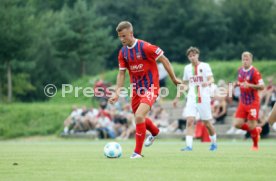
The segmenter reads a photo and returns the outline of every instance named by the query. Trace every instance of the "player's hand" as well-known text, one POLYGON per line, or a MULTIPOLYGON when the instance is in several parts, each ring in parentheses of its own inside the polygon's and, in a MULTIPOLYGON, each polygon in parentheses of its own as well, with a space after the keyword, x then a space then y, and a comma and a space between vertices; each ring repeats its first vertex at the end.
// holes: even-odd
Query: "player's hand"
POLYGON ((113 97, 112 97, 107 101, 111 104, 114 104, 118 101, 119 97, 116 93, 113 97))
POLYGON ((250 84, 249 83, 245 81, 245 83, 244 81, 241 85, 243 86, 241 87, 248 88, 250 87, 250 84))
POLYGON ((176 78, 173 80, 173 82, 177 87, 178 84, 182 84, 182 81, 180 79, 176 78))

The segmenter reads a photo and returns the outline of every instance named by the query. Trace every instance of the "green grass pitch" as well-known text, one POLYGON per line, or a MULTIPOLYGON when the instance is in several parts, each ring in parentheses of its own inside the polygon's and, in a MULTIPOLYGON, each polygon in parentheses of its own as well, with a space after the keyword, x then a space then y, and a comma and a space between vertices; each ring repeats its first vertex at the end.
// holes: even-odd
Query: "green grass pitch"
POLYGON ((276 142, 274 139, 266 140, 262 140, 259 152, 250 151, 251 143, 250 139, 247 141, 219 140, 219 149, 215 152, 208 151, 209 143, 205 144, 195 141, 193 152, 181 152, 180 149, 185 143, 177 139, 169 139, 157 140, 151 147, 143 149, 144 158, 133 160, 129 158, 134 148, 134 140, 122 141, 118 141, 121 145, 123 149, 123 156, 118 159, 109 159, 104 157, 103 152, 104 145, 111 140, 95 141, 88 140, 64 139, 50 138, 52 139, 24 139, 4 141, 0 141, 0 181, 99 181, 103 180, 110 181, 138 181, 151 180, 155 181, 162 180, 166 181, 181 180, 216 180, 221 181, 232 180, 230 181, 247 180, 276 180, 276 142))

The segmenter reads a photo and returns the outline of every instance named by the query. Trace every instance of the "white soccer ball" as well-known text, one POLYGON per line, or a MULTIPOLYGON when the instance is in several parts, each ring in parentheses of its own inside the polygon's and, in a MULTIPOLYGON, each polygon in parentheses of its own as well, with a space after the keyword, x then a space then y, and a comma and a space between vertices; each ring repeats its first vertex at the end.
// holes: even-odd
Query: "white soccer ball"
POLYGON ((120 158, 122 155, 122 148, 120 144, 116 142, 110 142, 106 144, 104 148, 104 155, 108 158, 120 158))

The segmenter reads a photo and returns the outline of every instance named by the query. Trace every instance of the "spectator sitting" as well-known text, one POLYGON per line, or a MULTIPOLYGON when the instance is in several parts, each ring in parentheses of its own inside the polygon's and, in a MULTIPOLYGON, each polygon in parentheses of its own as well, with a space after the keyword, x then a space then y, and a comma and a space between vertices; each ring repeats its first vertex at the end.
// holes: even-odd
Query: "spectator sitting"
MULTIPOLYGON (((120 113, 121 117, 121 122, 120 120, 117 124, 115 123, 115 125, 117 125, 120 130, 118 131, 120 136, 117 137, 117 139, 128 139, 135 131, 135 122, 133 113, 132 115, 131 106, 128 104, 127 103, 124 107, 122 112, 120 113)), ((115 122, 116 122, 117 121, 113 121, 115 122)))
POLYGON ((155 124, 156 124, 158 128, 161 128, 160 131, 167 131, 167 129, 169 125, 169 114, 159 105, 158 104, 155 108, 154 106, 151 112, 150 117, 155 124))
POLYGON ((103 111, 104 114, 111 120, 112 120, 112 111, 109 109, 112 109, 108 106, 108 102, 106 101, 102 101, 100 102, 99 111, 103 111))
POLYGON ((87 130, 95 129, 95 128, 97 121, 96 117, 97 117, 99 113, 98 109, 96 109, 92 107, 90 109, 84 117, 82 120, 81 118, 82 124, 83 125, 87 128, 89 129, 87 130))
POLYGON ((78 107, 74 105, 72 108, 72 111, 70 115, 65 119, 64 124, 64 130, 62 134, 65 134, 66 135, 70 133, 70 129, 71 131, 75 126, 77 123, 77 122, 81 116, 82 110, 83 109, 76 108, 78 107))
POLYGON ((113 126, 113 123, 107 115, 105 111, 101 110, 99 113, 98 118, 97 116, 97 121, 96 128, 98 132, 99 130, 99 138, 115 138, 116 135, 115 134, 113 126))
POLYGON ((71 130, 72 132, 79 131, 86 131, 90 128, 88 126, 84 124, 84 121, 83 121, 85 117, 88 112, 88 110, 86 106, 83 106, 81 110, 80 116, 76 119, 75 124, 72 130, 71 130))
POLYGON ((186 120, 182 118, 181 118, 177 120, 172 122, 168 127, 168 131, 171 132, 180 133, 182 134, 185 129, 186 125, 186 120))
POLYGON ((272 109, 274 104, 276 101, 276 88, 274 84, 273 83, 273 78, 272 76, 267 78, 268 84, 264 90, 263 92, 264 92, 262 96, 265 102, 264 103, 264 107, 270 107, 272 109))
POLYGON ((227 103, 224 97, 216 97, 214 101, 212 110, 213 114, 213 117, 215 120, 216 125, 217 123, 224 124, 225 117, 227 116, 227 103))

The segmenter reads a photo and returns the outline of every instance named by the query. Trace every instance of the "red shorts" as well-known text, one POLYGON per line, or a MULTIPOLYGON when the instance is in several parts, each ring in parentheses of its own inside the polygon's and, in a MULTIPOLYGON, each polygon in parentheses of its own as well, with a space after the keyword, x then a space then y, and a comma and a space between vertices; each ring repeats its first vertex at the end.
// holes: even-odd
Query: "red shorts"
POLYGON ((150 106, 151 108, 152 106, 155 102, 158 96, 158 94, 159 93, 155 92, 148 91, 143 94, 139 95, 135 93, 133 95, 131 105, 132 103, 132 110, 134 114, 136 112, 138 108, 141 103, 144 103, 150 106))
POLYGON ((250 120, 258 120, 259 111, 260 107, 260 104, 259 103, 255 103, 248 105, 242 104, 244 103, 239 103, 236 113, 235 117, 238 118, 240 118, 250 120))

